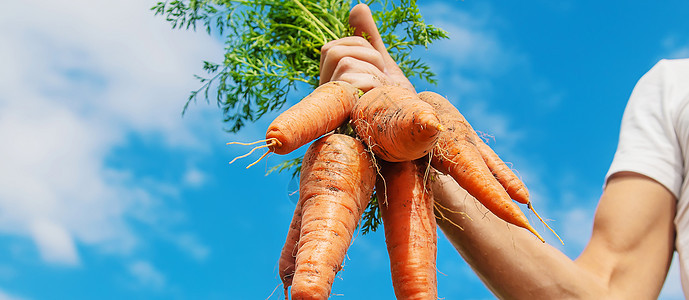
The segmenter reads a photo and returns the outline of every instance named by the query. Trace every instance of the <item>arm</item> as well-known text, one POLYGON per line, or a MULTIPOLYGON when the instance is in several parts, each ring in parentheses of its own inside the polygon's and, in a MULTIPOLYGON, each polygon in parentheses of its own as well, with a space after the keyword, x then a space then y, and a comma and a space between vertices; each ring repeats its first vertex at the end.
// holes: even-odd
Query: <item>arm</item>
MULTIPOLYGON (((525 230, 507 224, 490 213, 471 197, 449 176, 439 176, 433 187, 436 202, 448 209, 442 212, 443 219, 438 222, 446 236, 492 291, 501 298, 520 299, 603 299, 608 298, 631 299, 657 298, 669 266, 673 249, 674 233, 673 220, 676 202, 674 196, 660 184, 646 177, 632 173, 619 173, 611 178, 602 196, 596 216, 591 241, 579 258, 573 261, 556 249, 539 241, 525 230)), ((415 90, 389 56, 366 6, 356 5, 350 15, 350 24, 357 29, 357 33, 366 32, 370 38, 352 37, 333 41, 323 46, 321 62, 321 83, 333 80, 344 80, 365 91, 384 84, 395 84, 415 90)))
POLYGON ((486 211, 460 188, 451 178, 442 175, 434 184, 435 201, 447 209, 466 213, 471 219, 461 214, 445 212, 439 225, 447 237, 490 289, 499 297, 510 299, 532 299, 536 298, 553 299, 657 299, 667 273, 674 248, 674 232, 675 198, 668 190, 648 177, 627 172, 612 176, 602 196, 595 217, 592 238, 580 257, 573 261, 554 248, 537 240, 526 231, 507 224, 486 211))

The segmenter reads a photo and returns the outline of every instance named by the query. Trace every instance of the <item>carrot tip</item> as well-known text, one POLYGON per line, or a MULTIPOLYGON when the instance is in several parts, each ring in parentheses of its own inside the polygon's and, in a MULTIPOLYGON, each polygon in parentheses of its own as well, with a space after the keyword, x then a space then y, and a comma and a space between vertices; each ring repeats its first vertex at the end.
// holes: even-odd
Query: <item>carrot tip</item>
POLYGON ((545 241, 543 237, 531 226, 529 225, 526 229, 528 230, 536 236, 541 242, 545 243, 545 241))
POLYGON ((265 142, 271 139, 262 139, 264 140, 260 140, 253 142, 248 143, 238 142, 229 142, 225 144, 227 145, 231 145, 236 144, 245 146, 254 145, 260 143, 265 142))
POLYGON ((268 147, 271 145, 262 145, 260 146, 254 147, 252 150, 247 153, 243 155, 236 157, 231 161, 228 163, 231 164, 238 159, 246 157, 253 153, 256 149, 268 147))
POLYGON ((535 210, 533 207, 532 203, 529 201, 527 204, 528 209, 530 209, 543 224, 556 236, 562 245, 564 245, 564 243, 563 241, 555 231, 545 222, 535 210))
POLYGON ((258 160, 246 167, 247 169, 257 163, 262 159, 269 153, 273 151, 270 148, 271 147, 277 144, 280 145, 282 144, 275 138, 271 138, 269 139, 262 140, 255 142, 251 143, 247 143, 233 142, 227 143, 227 145, 231 144, 250 145, 256 144, 262 142, 268 142, 268 143, 264 145, 260 145, 253 148, 247 153, 243 155, 236 157, 228 163, 231 164, 241 158, 242 158, 246 157, 250 155, 256 150, 262 148, 268 148, 270 149, 265 154, 258 159, 258 160))
POLYGON ((256 164, 260 161, 270 153, 271 153, 271 151, 267 151, 267 152, 263 154, 260 158, 246 167, 246 169, 247 169, 256 164))

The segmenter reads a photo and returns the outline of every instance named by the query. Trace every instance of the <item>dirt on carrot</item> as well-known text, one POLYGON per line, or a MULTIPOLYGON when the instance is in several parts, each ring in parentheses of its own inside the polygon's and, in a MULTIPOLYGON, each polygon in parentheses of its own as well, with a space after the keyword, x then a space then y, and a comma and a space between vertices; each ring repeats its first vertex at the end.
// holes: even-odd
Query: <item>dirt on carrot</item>
POLYGON ((434 214, 433 201, 426 171, 430 168, 427 158, 418 160, 395 163, 379 162, 381 177, 377 182, 376 186, 389 256, 393 287, 397 299, 422 299, 433 300, 437 299, 437 284, 436 267, 437 245, 436 220, 434 214))
POLYGON ((530 196, 528 190, 521 180, 516 175, 499 157, 481 138, 477 138, 476 145, 487 166, 493 175, 508 193, 513 200, 523 204, 530 204, 530 196))
POLYGON ((247 156, 257 149, 268 148, 269 150, 255 162, 250 164, 247 168, 259 161, 269 153, 287 154, 337 128, 346 122, 355 104, 359 98, 360 91, 349 83, 341 81, 332 81, 320 86, 299 102, 275 118, 268 128, 266 134, 266 139, 251 143, 231 142, 227 145, 234 144, 248 145, 265 142, 265 144, 254 148, 248 153, 233 159, 230 163, 247 156))
POLYGON ((404 88, 395 86, 381 86, 370 90, 362 96, 353 109, 350 122, 354 128, 358 136, 369 146, 376 157, 391 162, 411 161, 422 157, 432 150, 438 138, 438 133, 444 130, 432 106, 420 100, 415 93, 404 88))
POLYGON ((336 274, 340 269, 354 232, 372 193, 375 182, 376 171, 371 158, 363 144, 354 138, 340 134, 329 134, 312 143, 304 156, 300 180, 301 228, 297 246, 291 292, 292 299, 328 299, 332 284, 336 274))
POLYGON ((300 236, 302 217, 302 200, 299 200, 296 206, 290 226, 288 231, 286 240, 281 252, 281 253, 278 263, 279 275, 283 283, 285 299, 288 300, 288 289, 292 284, 295 268, 295 257, 297 252, 297 248, 300 236))
POLYGON ((503 177, 508 178, 504 169, 489 169, 479 148, 480 143, 483 143, 474 130, 459 111, 445 98, 435 92, 419 92, 419 98, 433 106, 446 131, 440 133, 437 144, 434 150, 431 162, 433 167, 442 173, 449 174, 461 186, 494 214, 505 221, 528 230, 543 242, 545 241, 541 236, 529 223, 526 217, 497 179, 503 177))

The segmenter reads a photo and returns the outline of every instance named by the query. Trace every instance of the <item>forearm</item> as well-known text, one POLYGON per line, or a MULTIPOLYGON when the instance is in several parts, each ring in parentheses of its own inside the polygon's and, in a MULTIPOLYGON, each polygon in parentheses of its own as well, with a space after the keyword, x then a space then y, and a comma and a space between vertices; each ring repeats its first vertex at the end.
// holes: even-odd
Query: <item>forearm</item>
POLYGON ((505 299, 595 299, 604 294, 602 281, 593 274, 585 270, 555 248, 543 243, 524 229, 510 225, 494 216, 472 197, 467 194, 449 176, 440 176, 433 184, 433 191, 438 205, 438 223, 443 232, 463 257, 472 267, 487 286, 499 297, 505 299))

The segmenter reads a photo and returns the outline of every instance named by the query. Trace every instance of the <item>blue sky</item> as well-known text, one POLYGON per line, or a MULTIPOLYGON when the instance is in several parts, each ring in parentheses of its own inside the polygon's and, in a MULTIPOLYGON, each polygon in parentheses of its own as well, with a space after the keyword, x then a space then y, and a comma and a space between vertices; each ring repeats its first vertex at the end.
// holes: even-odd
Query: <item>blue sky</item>
MULTIPOLYGON (((198 85, 191 75, 200 73, 201 60, 220 60, 223 44, 201 32, 172 31, 166 22, 148 11, 155 1, 29 1, 8 1, 0 12, 0 143, 0 299, 280 299, 276 263, 295 204, 289 195, 295 184, 287 174, 264 175, 266 170, 286 158, 274 155, 246 171, 243 162, 227 165, 232 158, 245 152, 246 148, 226 146, 226 141, 254 141, 263 136, 273 113, 235 136, 224 133, 218 107, 199 102, 182 118, 180 113, 188 92, 198 85)), ((615 149, 620 119, 627 99, 636 81, 661 58, 689 57, 689 27, 685 12, 689 10, 687 1, 530 1, 464 1, 423 1, 421 11, 427 21, 448 30, 452 38, 418 51, 439 75, 437 87, 417 82, 417 90, 432 90, 447 96, 479 131, 493 135, 492 147, 507 161, 511 162, 532 192, 534 204, 566 242, 560 249, 574 259, 589 238, 592 219, 604 176, 615 149)), ((394 299, 382 232, 356 237, 333 289, 333 299, 394 299)), ((448 299, 493 299, 490 294, 441 234, 438 258, 439 296, 448 299)), ((682 299, 678 273, 673 265, 661 299, 682 299)), ((554 246, 554 237, 537 227, 554 246)), ((302 148, 288 158, 304 154, 302 148)))

